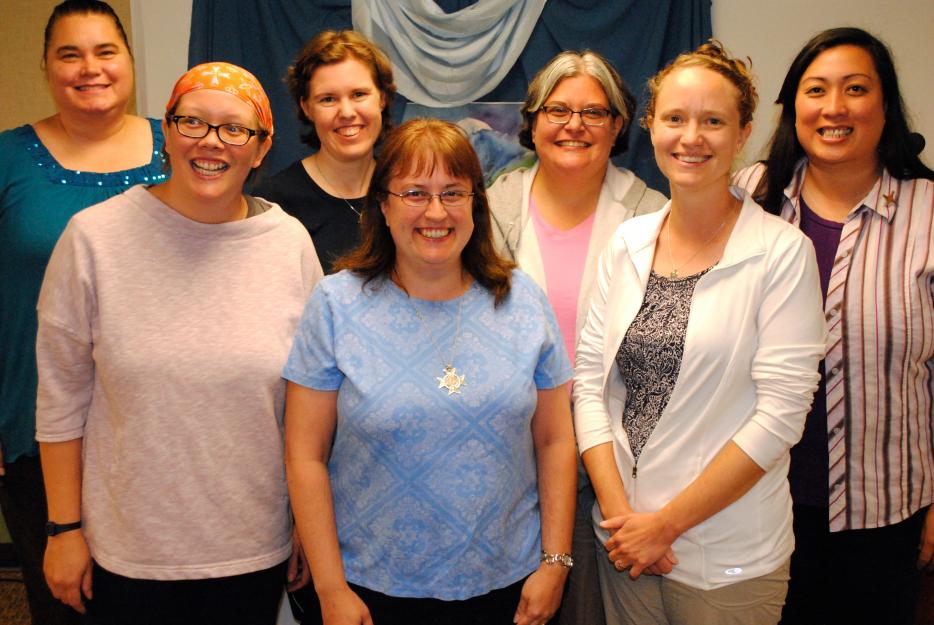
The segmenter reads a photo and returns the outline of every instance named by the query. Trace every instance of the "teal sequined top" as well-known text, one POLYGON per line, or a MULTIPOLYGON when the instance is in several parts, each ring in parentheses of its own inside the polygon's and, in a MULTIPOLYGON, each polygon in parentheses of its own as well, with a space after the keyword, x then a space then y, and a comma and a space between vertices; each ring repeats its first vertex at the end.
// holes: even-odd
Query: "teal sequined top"
POLYGON ((57 240, 71 216, 81 210, 122 192, 133 185, 158 183, 166 179, 161 155, 164 139, 159 120, 150 119, 153 142, 152 158, 147 165, 118 172, 98 173, 69 170, 60 165, 41 142, 30 124, 0 133, 0 440, 4 462, 11 462, 22 456, 35 456, 38 450, 35 440, 35 407, 37 378, 35 348, 37 327, 36 304, 46 265, 57 240))

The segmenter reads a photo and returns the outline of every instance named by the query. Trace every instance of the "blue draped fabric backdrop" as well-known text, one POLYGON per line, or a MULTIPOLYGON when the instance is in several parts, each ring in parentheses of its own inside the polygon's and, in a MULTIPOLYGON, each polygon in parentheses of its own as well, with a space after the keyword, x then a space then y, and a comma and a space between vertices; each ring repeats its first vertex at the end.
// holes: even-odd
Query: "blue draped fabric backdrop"
MULTIPOLYGON (((695 48, 711 36, 711 0, 548 0, 522 54, 501 83, 479 101, 523 101, 530 78, 559 51, 591 49, 603 54, 614 64, 640 102, 640 116, 646 97, 645 80, 681 52, 695 48)), ((299 141, 301 126, 282 77, 302 45, 322 29, 352 29, 350 0, 194 0, 189 51, 189 67, 202 62, 221 60, 238 64, 252 71, 266 88, 272 104, 276 128, 274 146, 263 168, 270 175, 308 154, 310 149, 299 141)), ((649 186, 667 193, 667 183, 656 167, 648 132, 634 127, 628 151, 614 161, 642 177, 649 186)), ((448 14, 473 4, 475 0, 435 0, 448 14)), ((397 96, 393 118, 401 119, 406 99, 397 96)))

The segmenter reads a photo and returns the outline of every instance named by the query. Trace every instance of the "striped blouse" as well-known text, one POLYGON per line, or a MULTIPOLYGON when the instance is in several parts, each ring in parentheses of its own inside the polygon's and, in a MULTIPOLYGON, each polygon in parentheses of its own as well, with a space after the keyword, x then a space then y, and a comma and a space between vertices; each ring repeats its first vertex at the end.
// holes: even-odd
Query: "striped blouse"
MULTIPOLYGON (((830 531, 873 528, 899 523, 934 500, 934 283, 934 182, 925 179, 897 180, 885 170, 875 186, 845 220, 832 271, 825 308, 828 331, 828 350, 825 362, 830 463, 829 508, 830 531)), ((796 225, 800 223, 800 192, 807 161, 802 160, 785 192, 782 216, 796 225)), ((736 174, 735 183, 752 192, 766 169, 761 162, 736 174)))

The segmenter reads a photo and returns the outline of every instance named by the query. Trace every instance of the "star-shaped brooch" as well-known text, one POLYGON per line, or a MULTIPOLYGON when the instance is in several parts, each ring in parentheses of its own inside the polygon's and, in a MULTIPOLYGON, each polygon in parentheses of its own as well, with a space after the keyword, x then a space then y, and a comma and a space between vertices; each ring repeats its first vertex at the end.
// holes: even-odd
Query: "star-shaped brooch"
POLYGON ((438 380, 439 384, 438 388, 444 388, 448 390, 448 394, 449 396, 455 393, 460 393, 461 386, 466 386, 465 379, 466 375, 457 375, 455 367, 449 365, 444 368, 444 371, 442 377, 436 378, 438 380))

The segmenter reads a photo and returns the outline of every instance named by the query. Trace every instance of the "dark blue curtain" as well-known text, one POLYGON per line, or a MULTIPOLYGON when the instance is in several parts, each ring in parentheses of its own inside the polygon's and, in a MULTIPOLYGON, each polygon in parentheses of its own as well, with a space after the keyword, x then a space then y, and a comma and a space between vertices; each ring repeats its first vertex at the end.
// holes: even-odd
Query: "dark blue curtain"
MULTIPOLYGON (((711 36, 711 0, 549 0, 524 51, 501 84, 481 100, 488 101, 524 101, 528 80, 559 51, 591 49, 603 54, 614 64, 640 102, 640 112, 645 99, 645 80, 681 52, 693 49, 711 36)), ((276 128, 275 144, 264 167, 271 174, 308 154, 308 148, 299 142, 300 124, 283 81, 287 67, 305 42, 322 29, 352 29, 349 0, 193 0, 189 66, 212 60, 226 60, 251 70, 265 86, 272 104, 276 128)), ((656 168, 647 132, 633 128, 629 150, 615 161, 630 168, 652 187, 667 192, 667 183, 656 168)), ((473 4, 473 0, 435 0, 444 11, 452 12, 473 4)), ((399 96, 394 110, 399 120, 406 101, 399 96)))

